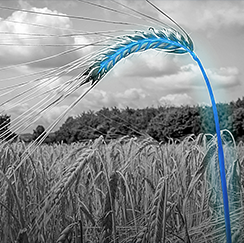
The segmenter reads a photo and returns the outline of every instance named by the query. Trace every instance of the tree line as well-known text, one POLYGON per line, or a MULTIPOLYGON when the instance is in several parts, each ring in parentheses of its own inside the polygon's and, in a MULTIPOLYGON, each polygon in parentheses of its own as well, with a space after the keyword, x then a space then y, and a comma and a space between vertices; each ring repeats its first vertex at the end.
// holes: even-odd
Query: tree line
MULTIPOLYGON (((156 108, 150 107, 139 109, 133 109, 128 107, 124 109, 118 109, 117 107, 109 108, 103 108, 98 111, 92 111, 84 112, 76 117, 69 117, 61 126, 58 130, 52 133, 46 138, 44 142, 49 143, 65 143, 80 142, 98 138, 99 136, 103 135, 105 139, 115 139, 125 135, 132 136, 150 136, 159 141, 166 142, 171 138, 181 140, 190 134, 198 135, 201 133, 215 134, 215 126, 212 107, 208 106, 184 106, 178 107, 170 106, 171 107, 161 106, 156 108)), ((228 129, 233 135, 237 142, 244 141, 244 98, 228 103, 218 103, 217 107, 220 125, 220 130, 228 129)), ((45 128, 40 125, 33 131, 32 139, 36 139, 41 134, 45 133, 45 128)), ((10 117, 5 115, 8 121, 10 124, 10 117)), ((5 122, 5 130, 9 128, 5 122)), ((0 133, 2 132, 1 125, 0 126, 0 133)))

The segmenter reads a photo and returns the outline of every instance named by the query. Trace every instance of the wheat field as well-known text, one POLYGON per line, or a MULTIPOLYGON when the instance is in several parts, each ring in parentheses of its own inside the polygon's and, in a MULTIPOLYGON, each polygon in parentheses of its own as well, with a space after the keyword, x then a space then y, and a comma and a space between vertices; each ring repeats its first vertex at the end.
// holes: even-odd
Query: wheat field
MULTIPOLYGON (((170 140, 167 144, 160 143, 149 137, 141 138, 125 137, 107 142, 103 137, 86 143, 60 144, 47 145, 42 143, 47 135, 58 126, 83 99, 120 60, 135 52, 155 49, 173 54, 184 54, 188 52, 198 64, 206 81, 208 79, 200 60, 193 51, 193 42, 187 32, 172 19, 147 0, 155 11, 149 15, 115 0, 109 5, 80 0, 78 9, 82 12, 84 4, 89 4, 88 8, 105 14, 102 18, 82 13, 72 14, 64 14, 44 8, 40 10, 20 0, 21 9, 1 4, 0 9, 16 13, 5 22, 26 25, 14 32, 13 27, 2 33, 7 35, 5 41, 12 35, 17 38, 12 42, 2 42, 3 46, 19 47, 19 54, 13 54, 13 63, 6 60, 0 71, 10 70, 3 78, 2 82, 7 85, 1 87, 0 114, 16 114, 10 127, 14 134, 21 134, 45 117, 50 118, 45 134, 29 144, 14 141, 2 142, 2 138, 11 140, 7 125, 3 127, 6 131, 0 134, 0 239, 0 243, 152 243, 190 242, 205 243, 226 242, 224 208, 220 177, 218 148, 222 148, 218 120, 215 121, 218 138, 208 134, 186 137, 182 142, 170 140), (154 17, 157 11, 163 14, 169 25, 154 17), (85 29, 74 29, 71 20, 76 19, 85 29), (21 15, 23 22, 14 18, 21 15), (37 56, 32 56, 33 51, 37 51, 37 56), (87 30, 89 25, 92 29, 87 30)), ((243 171, 244 156, 242 143, 236 145, 231 134, 227 131, 222 131, 222 137, 230 211, 232 242, 244 242, 243 229, 243 171)), ((215 118, 218 118, 213 94, 211 90, 210 94, 215 118)), ((206 82, 209 89, 211 83, 206 82)))
MULTIPOLYGON (((142 242, 225 242, 225 232, 222 195, 218 165, 218 155, 215 136, 209 140, 209 135, 201 135, 196 138, 190 136, 180 143, 172 142, 165 144, 159 143, 150 138, 141 139, 125 137, 105 143, 103 136, 93 142, 85 144, 77 143, 70 145, 41 145, 18 167, 23 158, 26 145, 22 143, 2 144, 0 150, 0 191, 2 196, 0 200, 0 233, 1 243, 8 243, 12 242, 25 243, 81 242, 104 243, 115 242, 119 243, 142 242)), ((230 205, 230 212, 233 242, 243 242, 242 228, 243 214, 243 183, 242 170, 244 161, 243 144, 236 146, 226 131, 222 136, 224 148, 228 189, 230 205)))

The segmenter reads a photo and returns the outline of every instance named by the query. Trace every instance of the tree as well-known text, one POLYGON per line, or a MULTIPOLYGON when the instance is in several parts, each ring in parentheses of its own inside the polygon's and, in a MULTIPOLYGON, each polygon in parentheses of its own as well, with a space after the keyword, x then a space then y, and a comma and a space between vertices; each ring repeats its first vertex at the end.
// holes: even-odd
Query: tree
POLYGON ((238 108, 234 110, 233 115, 233 134, 236 140, 239 141, 241 140, 244 141, 244 108, 238 108))
POLYGON ((200 116, 198 107, 192 107, 186 106, 184 107, 172 107, 164 108, 159 115, 152 119, 149 125, 147 130, 148 134, 157 140, 167 142, 169 138, 178 139, 182 139, 188 135, 193 134, 197 135, 201 132, 200 125, 200 116))
MULTIPOLYGON (((219 120, 220 129, 223 130, 223 129, 227 129, 231 132, 233 132, 232 124, 232 120, 233 110, 231 109, 231 105, 223 103, 219 103, 218 105, 217 103, 217 108, 219 120)), ((206 106, 204 107, 200 107, 201 121, 202 132, 205 133, 209 133, 214 134, 216 133, 214 117, 212 107, 210 106, 206 106)))
POLYGON ((14 138, 18 136, 10 130, 11 120, 9 115, 3 114, 1 115, 0 116, 0 139, 9 140, 14 138))
POLYGON ((42 125, 38 125, 34 131, 33 132, 33 140, 39 141, 44 137, 46 133, 45 134, 45 129, 42 125))
POLYGON ((243 96, 241 100, 239 97, 235 103, 235 108, 244 108, 244 98, 243 96))

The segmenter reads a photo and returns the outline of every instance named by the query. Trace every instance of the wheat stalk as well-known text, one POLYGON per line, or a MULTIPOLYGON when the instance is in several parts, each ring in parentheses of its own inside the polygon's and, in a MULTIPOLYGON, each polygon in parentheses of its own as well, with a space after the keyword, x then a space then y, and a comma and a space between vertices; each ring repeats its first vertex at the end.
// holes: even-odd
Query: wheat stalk
POLYGON ((60 236, 56 242, 57 243, 65 243, 66 241, 67 240, 68 240, 69 235, 71 235, 73 228, 73 227, 77 225, 79 223, 73 223, 69 225, 61 232, 60 236))
POLYGON ((31 232, 35 232, 37 229, 37 225, 41 223, 46 224, 50 219, 54 211, 55 207, 59 202, 65 192, 71 188, 76 179, 84 168, 90 161, 91 156, 93 155, 92 150, 87 150, 85 154, 84 152, 81 157, 73 164, 65 170, 64 169, 63 174, 61 180, 56 183, 50 191, 42 203, 42 207, 35 221, 36 221, 31 230, 31 232))
POLYGON ((167 190, 167 178, 162 177, 159 181, 156 190, 153 202, 149 220, 149 226, 148 241, 155 243, 161 242, 162 238, 164 243, 165 240, 165 236, 166 218, 166 213, 167 195, 168 191, 167 190))
MULTIPOLYGON (((215 212, 223 211, 221 204, 213 213, 210 203, 206 202, 212 189, 207 181, 207 195, 200 195, 204 200, 205 212, 195 206, 199 200, 199 194, 202 190, 201 181, 206 179, 205 172, 210 162, 215 166, 218 161, 214 161, 217 154, 216 138, 207 148, 204 157, 201 149, 195 150, 193 146, 198 140, 192 142, 192 144, 183 142, 179 145, 171 144, 160 144, 160 151, 157 143, 146 146, 141 150, 140 146, 135 146, 131 157, 126 155, 130 163, 119 155, 120 162, 116 172, 119 177, 115 202, 116 228, 118 242, 141 242, 146 235, 149 239, 149 232, 153 235, 157 228, 156 226, 149 231, 147 225, 157 225, 155 219, 157 214, 152 212, 160 211, 154 198, 161 198, 155 195, 151 198, 151 193, 145 193, 145 177, 153 178, 153 185, 160 184, 159 170, 163 168, 164 164, 168 165, 173 162, 173 168, 169 170, 171 174, 168 185, 166 216, 166 237, 168 241, 177 242, 180 238, 188 240, 190 235, 192 242, 203 243, 207 241, 217 242, 224 237, 225 228, 223 214, 221 213, 219 218, 214 219, 215 212), (189 204, 191 208, 186 210, 182 210, 181 199, 185 198, 181 192, 184 186, 178 182, 184 172, 185 164, 180 168, 187 157, 189 165, 199 163, 198 165, 189 167, 192 177, 187 198, 189 204), (126 204, 128 215, 124 225, 120 211, 120 207, 124 204, 122 195, 129 195, 126 204), (178 212, 170 211, 168 204, 174 205, 178 204, 178 212), (197 222, 190 219, 197 215, 203 215, 202 220, 197 222), (145 198, 147 198, 151 207, 144 210, 145 198), (125 226, 128 233, 125 238, 120 229, 125 226), (183 221, 181 217, 178 223, 176 219, 180 212, 183 216, 183 221), (138 228, 138 234, 134 235, 136 231, 134 225, 135 220, 138 228), (192 150, 195 154, 190 157, 187 152, 192 150), (185 223, 186 219, 188 226, 186 230, 185 223), (150 151, 158 151, 151 155, 150 151), (194 160, 200 155, 199 161, 194 160), (125 171, 123 164, 127 164, 125 171), (124 185, 124 192, 120 194, 124 185), (134 210, 136 220, 132 214, 134 210), (138 199, 138 194, 143 196, 138 199), (139 155, 134 158, 134 154, 139 155), (152 213, 153 217, 149 218, 152 213)), ((80 145, 43 146, 31 157, 35 166, 25 163, 16 174, 12 183, 14 187, 18 188, 17 195, 21 209, 25 205, 23 194, 26 186, 21 181, 20 174, 24 175, 29 188, 31 201, 28 207, 29 217, 24 218, 30 243, 43 236, 46 242, 55 242, 63 229, 72 222, 77 222, 72 200, 70 194, 76 193, 79 204, 88 221, 84 220, 84 240, 92 242, 102 242, 94 240, 100 232, 98 228, 93 228, 93 238, 89 232, 93 223, 100 217, 105 204, 105 199, 108 195, 108 185, 105 181, 105 171, 112 161, 106 157, 111 151, 111 144, 100 145, 96 143, 97 148, 96 152, 97 156, 89 157, 89 163, 79 172, 80 178, 76 177, 71 185, 67 186, 68 193, 62 189, 58 198, 66 196, 65 210, 67 225, 63 225, 60 221, 61 217, 58 204, 54 204, 53 200, 56 196, 55 188, 59 188, 63 182, 67 182, 67 177, 72 177, 71 168, 78 167, 77 160, 83 158, 82 154, 91 153, 95 148, 82 150, 80 145), (46 207, 47 211, 43 214, 42 199, 47 198, 47 202, 53 209, 46 207), (52 181, 44 179, 44 175, 50 175, 49 170, 56 175, 52 181), (37 220, 41 213, 44 217, 38 221, 39 225, 35 226, 35 215, 37 220), (51 154, 55 155, 45 158, 45 154, 51 154), (60 158, 65 158, 64 162, 60 163, 60 158), (93 175, 88 180, 88 172, 93 175), (95 197, 101 192, 101 198, 95 197), (88 182, 87 190, 83 189, 88 182), (91 209, 89 203, 91 199, 92 203, 91 209), (100 175, 104 176, 99 181, 100 175), (96 189, 94 184, 99 185, 96 189), (36 227, 35 231, 30 229, 36 227), (77 190, 75 183, 78 183, 77 190), (68 223, 68 219, 73 220, 68 223), (96 199, 100 201, 95 203, 96 199)), ((8 184, 1 177, 0 184, 0 191, 7 193, 9 189, 10 203, 9 210, 0 203, 3 210, 0 210, 1 220, 0 234, 3 239, 3 243, 7 243, 11 240, 7 237, 13 233, 13 243, 21 227, 18 217, 17 206, 10 189, 4 187, 8 184), (6 216, 11 217, 9 223, 6 216)), ((238 210, 232 211, 230 217, 233 224, 233 239, 241 240, 239 228, 242 224, 243 218, 243 209, 238 205, 238 210)), ((20 145, 18 150, 16 144, 11 144, 13 151, 4 144, 4 150, 13 153, 12 158, 8 156, 1 156, 2 162, 7 169, 7 163, 11 164, 13 159, 20 160, 21 153, 25 148, 20 145)), ((224 146, 224 153, 231 157, 232 146, 228 147, 224 146)), ((127 153, 128 143, 123 145, 123 151, 127 153)), ((243 148, 241 145, 239 155, 240 159, 243 148)), ((231 170, 227 178, 234 176, 231 170)), ((145 145, 149 141, 145 140, 140 144, 145 145)), ((234 163, 231 168, 237 169, 234 163)), ((157 188, 163 189, 163 185, 157 188)))
POLYGON ((116 230, 115 213, 114 206, 116 193, 117 189, 118 179, 119 178, 117 173, 115 172, 110 176, 108 186, 108 191, 106 197, 104 212, 102 219, 102 243, 109 243, 113 241, 116 242, 116 230))
POLYGON ((226 233, 228 242, 231 242, 231 233, 229 211, 229 206, 227 190, 225 170, 224 157, 223 149, 220 131, 219 122, 216 104, 212 88, 204 68, 200 60, 194 52, 193 49, 193 43, 189 36, 184 32, 186 37, 175 30, 171 28, 165 28, 161 30, 155 30, 154 28, 150 28, 150 32, 139 32, 132 36, 118 37, 119 42, 111 48, 103 50, 96 56, 94 62, 84 74, 86 77, 84 82, 91 82, 93 85, 97 83, 105 76, 108 71, 112 69, 117 62, 133 53, 150 49, 156 49, 163 50, 168 53, 179 54, 183 54, 188 53, 192 56, 193 60, 197 62, 206 83, 212 105, 214 116, 217 137, 220 168, 220 174, 222 187, 226 228, 226 233))

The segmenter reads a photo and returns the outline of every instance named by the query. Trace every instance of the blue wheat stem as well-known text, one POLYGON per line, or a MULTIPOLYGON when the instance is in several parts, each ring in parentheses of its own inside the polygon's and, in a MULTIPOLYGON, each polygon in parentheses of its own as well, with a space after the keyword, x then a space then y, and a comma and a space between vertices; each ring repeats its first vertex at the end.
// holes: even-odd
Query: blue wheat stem
POLYGON ((214 115, 215 126, 217 135, 218 151, 222 192, 223 197, 225 221, 227 243, 231 243, 231 231, 229 211, 228 195, 227 190, 225 170, 224 155, 222 143, 217 108, 212 88, 204 68, 200 60, 194 52, 193 49, 193 43, 188 35, 184 36, 173 29, 156 30, 150 27, 150 32, 138 32, 133 36, 124 36, 117 39, 117 43, 113 46, 104 50, 96 56, 95 60, 85 73, 85 78, 86 82, 92 81, 92 84, 99 82, 106 74, 110 70, 122 59, 133 53, 144 51, 150 49, 163 50, 168 53, 179 54, 189 53, 197 63, 201 71, 208 89, 214 115))
POLYGON ((231 243, 231 229, 229 211, 228 193, 227 192, 226 177, 225 170, 224 155, 221 137, 220 130, 218 114, 215 100, 212 88, 204 68, 200 60, 194 52, 189 52, 192 57, 197 63, 201 71, 208 89, 209 94, 212 105, 212 109, 214 114, 215 125, 217 137, 218 147, 218 153, 219 161, 220 173, 222 189, 223 200, 224 208, 225 223, 226 231, 226 235, 227 243, 231 243))

